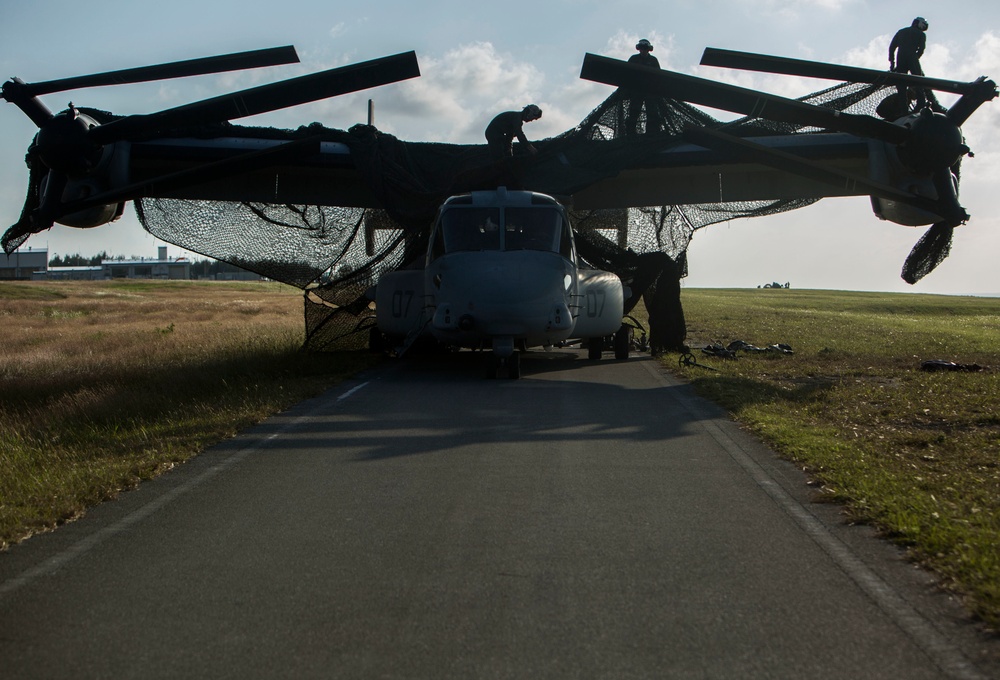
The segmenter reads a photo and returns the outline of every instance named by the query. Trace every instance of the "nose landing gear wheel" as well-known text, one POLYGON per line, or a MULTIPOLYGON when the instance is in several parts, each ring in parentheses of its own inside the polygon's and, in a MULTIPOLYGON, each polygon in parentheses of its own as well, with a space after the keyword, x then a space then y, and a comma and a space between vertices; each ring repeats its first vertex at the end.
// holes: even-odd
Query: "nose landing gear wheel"
POLYGON ((603 338, 587 338, 588 359, 592 361, 597 361, 601 359, 604 342, 603 338))
POLYGON ((520 352, 514 352, 507 360, 508 377, 515 380, 521 378, 520 367, 520 352))
POLYGON ((627 324, 623 324, 613 337, 613 342, 615 358, 619 360, 624 360, 628 359, 634 331, 633 327, 627 324))

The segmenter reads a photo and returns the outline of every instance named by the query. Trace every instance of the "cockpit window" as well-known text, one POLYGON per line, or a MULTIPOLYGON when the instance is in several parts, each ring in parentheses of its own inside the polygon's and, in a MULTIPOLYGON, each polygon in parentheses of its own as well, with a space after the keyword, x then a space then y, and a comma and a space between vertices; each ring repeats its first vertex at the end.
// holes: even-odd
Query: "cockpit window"
POLYGON ((572 239, 569 225, 562 211, 555 208, 548 209, 540 206, 526 207, 507 207, 502 210, 495 207, 466 207, 446 209, 442 212, 432 246, 431 257, 436 258, 446 253, 470 251, 504 250, 508 251, 529 250, 558 253, 573 260, 572 239))
POLYGON ((443 237, 444 252, 495 250, 500 250, 500 208, 462 208, 445 211, 441 217, 439 239, 443 237))
POLYGON ((570 256, 571 241, 566 233, 568 228, 561 212, 555 209, 542 209, 533 206, 532 208, 506 208, 505 213, 505 250, 537 250, 549 252, 558 252, 568 257, 570 256))
POLYGON ((536 250, 552 252, 558 252, 558 246, 560 234, 561 216, 559 211, 535 208, 518 208, 510 207, 505 209, 505 250, 536 250))

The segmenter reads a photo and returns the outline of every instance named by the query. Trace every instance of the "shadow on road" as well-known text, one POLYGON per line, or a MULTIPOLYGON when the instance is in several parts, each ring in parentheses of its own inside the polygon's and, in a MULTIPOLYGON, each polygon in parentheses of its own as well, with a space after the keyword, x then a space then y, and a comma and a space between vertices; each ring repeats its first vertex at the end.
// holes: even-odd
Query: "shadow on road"
POLYGON ((368 461, 416 455, 434 454, 491 443, 526 443, 538 451, 538 444, 578 444, 582 453, 613 443, 617 455, 628 455, 627 442, 645 442, 683 437, 691 431, 695 417, 673 394, 689 388, 679 385, 667 386, 649 379, 648 371, 639 362, 652 361, 649 357, 592 362, 576 351, 527 352, 522 359, 522 379, 485 379, 486 354, 474 352, 414 357, 391 366, 379 381, 378 389, 370 386, 336 406, 336 420, 319 415, 296 429, 296 437, 283 439, 285 449, 357 450, 356 461, 368 461))

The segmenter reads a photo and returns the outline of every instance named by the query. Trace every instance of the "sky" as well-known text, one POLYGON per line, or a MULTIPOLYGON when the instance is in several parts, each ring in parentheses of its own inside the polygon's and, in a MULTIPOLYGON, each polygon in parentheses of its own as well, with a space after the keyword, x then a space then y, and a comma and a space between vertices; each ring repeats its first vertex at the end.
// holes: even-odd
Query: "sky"
MULTIPOLYGON (((736 71, 697 65, 706 46, 887 70, 887 47, 895 31, 921 15, 929 21, 928 50, 921 61, 926 75, 968 81, 982 75, 1000 80, 1000 4, 993 0, 954 1, 948 4, 889 0, 645 0, 510 0, 486 4, 453 1, 373 0, 352 3, 306 0, 264 4, 233 0, 151 2, 144 0, 1 2, 4 8, 0 31, 0 64, 4 76, 33 82, 267 47, 295 45, 302 63, 249 71, 57 93, 42 99, 55 112, 72 103, 124 114, 148 113, 272 81, 414 50, 423 75, 417 79, 237 121, 241 124, 295 128, 315 121, 341 130, 366 120, 368 98, 374 99, 376 127, 403 140, 484 144, 483 131, 494 114, 536 102, 544 111, 543 118, 524 127, 529 139, 540 140, 570 130, 613 91, 610 87, 578 78, 586 52, 627 59, 639 38, 649 38, 662 68, 796 98, 831 86, 828 81, 736 71)), ((976 157, 964 159, 960 200, 972 218, 956 231, 950 258, 913 287, 898 277, 904 259, 926 228, 899 226, 874 217, 867 197, 833 198, 778 216, 734 220, 697 231, 690 246, 688 287, 753 287, 774 281, 804 288, 986 295, 1000 294, 1000 205, 1000 101, 983 105, 962 129, 976 157)), ((30 238, 23 248, 48 248, 51 255, 110 253, 154 257, 160 242, 142 230, 130 205, 119 222, 84 231, 58 226, 30 238)), ((27 185, 24 154, 37 129, 15 106, 3 102, 0 109, 0 230, 18 221, 27 185)), ((170 245, 171 256, 186 254, 170 245)), ((952 95, 938 96, 948 106, 952 95)))

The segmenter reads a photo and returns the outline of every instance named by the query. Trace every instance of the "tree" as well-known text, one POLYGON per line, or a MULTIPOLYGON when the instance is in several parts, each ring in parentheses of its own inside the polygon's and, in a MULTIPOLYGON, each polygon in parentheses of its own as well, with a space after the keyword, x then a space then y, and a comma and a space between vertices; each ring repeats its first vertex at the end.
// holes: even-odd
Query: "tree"
POLYGON ((90 257, 86 257, 77 253, 60 257, 57 253, 49 260, 49 267, 68 267, 91 266, 96 266, 101 264, 103 260, 110 258, 105 250, 100 253, 90 257))

